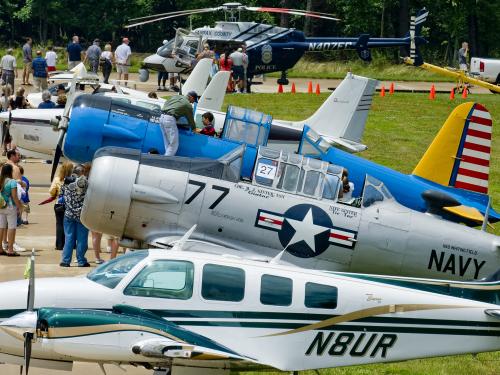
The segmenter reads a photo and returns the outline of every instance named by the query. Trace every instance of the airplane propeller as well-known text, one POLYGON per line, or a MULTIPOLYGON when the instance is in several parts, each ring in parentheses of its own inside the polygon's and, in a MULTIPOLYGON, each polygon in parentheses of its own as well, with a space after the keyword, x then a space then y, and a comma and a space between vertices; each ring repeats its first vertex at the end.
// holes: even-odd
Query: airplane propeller
POLYGON ((52 163, 52 168, 50 177, 52 182, 58 166, 61 156, 63 156, 63 149, 64 139, 67 131, 70 118, 69 119, 69 114, 76 95, 77 78, 77 74, 75 73, 71 83, 70 91, 68 95, 68 99, 64 108, 62 116, 58 116, 54 119, 51 122, 53 126, 54 130, 58 130, 59 134, 57 143, 52 163))
POLYGON ((331 20, 335 21, 339 21, 341 20, 328 13, 309 11, 297 9, 266 7, 251 7, 243 5, 239 3, 226 3, 221 6, 209 8, 204 8, 182 11, 177 11, 129 19, 132 21, 140 21, 126 26, 126 28, 131 28, 158 21, 172 18, 219 11, 229 12, 231 20, 235 19, 235 13, 242 11, 261 12, 272 13, 289 14, 307 17, 331 20))

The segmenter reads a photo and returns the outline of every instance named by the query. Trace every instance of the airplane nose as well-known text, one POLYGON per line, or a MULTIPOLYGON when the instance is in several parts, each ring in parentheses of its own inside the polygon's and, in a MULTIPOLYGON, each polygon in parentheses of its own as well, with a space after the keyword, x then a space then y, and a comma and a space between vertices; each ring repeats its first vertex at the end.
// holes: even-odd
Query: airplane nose
POLYGON ((27 332, 32 333, 36 331, 38 316, 37 312, 31 311, 26 311, 5 320, 0 323, 0 328, 8 334, 20 340, 24 340, 23 334, 27 332))
MULTIPOLYGON (((102 233, 106 233, 121 238, 125 228, 131 204, 131 197, 133 194, 135 180, 139 166, 138 157, 129 159, 112 157, 116 152, 120 152, 118 148, 107 147, 99 150, 95 155, 89 180, 89 185, 87 190, 81 215, 81 220, 84 225, 91 229, 102 233), (120 185, 120 189, 115 188, 120 185)), ((126 150, 126 152, 139 155, 139 151, 133 150, 126 150)))

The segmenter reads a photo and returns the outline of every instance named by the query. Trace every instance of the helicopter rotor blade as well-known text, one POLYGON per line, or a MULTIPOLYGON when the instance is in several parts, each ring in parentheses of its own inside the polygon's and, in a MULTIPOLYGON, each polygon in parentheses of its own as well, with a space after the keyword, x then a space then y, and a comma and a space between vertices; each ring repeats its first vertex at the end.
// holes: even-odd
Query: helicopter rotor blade
POLYGON ((185 10, 177 11, 162 13, 146 16, 133 18, 129 19, 129 22, 135 21, 139 21, 166 16, 175 15, 182 15, 187 12, 189 13, 193 12, 197 12, 209 10, 215 11, 220 10, 220 6, 216 8, 204 8, 189 10, 185 10))
POLYGON ((125 28, 131 28, 139 26, 146 24, 155 22, 167 19, 179 17, 183 16, 187 16, 195 14, 199 14, 213 12, 221 9, 219 8, 204 8, 206 9, 187 11, 171 15, 168 15, 155 18, 140 22, 135 23, 128 25, 125 26, 125 28))
POLYGON ((266 7, 244 7, 244 11, 245 10, 256 12, 278 13, 283 14, 289 14, 301 16, 321 19, 325 19, 335 21, 340 21, 340 19, 335 17, 331 14, 318 12, 301 10, 297 9, 280 8, 266 7))

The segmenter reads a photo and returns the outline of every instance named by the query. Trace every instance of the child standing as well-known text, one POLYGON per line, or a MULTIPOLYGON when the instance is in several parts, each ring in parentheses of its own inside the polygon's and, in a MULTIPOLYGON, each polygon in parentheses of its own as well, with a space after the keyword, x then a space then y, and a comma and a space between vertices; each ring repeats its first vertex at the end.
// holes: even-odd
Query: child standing
POLYGON ((26 185, 26 186, 20 200, 22 204, 23 208, 20 217, 21 224, 27 225, 29 223, 28 220, 28 215, 30 212, 30 207, 29 203, 30 203, 29 193, 30 183, 28 179, 24 174, 24 168, 21 166, 19 166, 20 171, 22 180, 26 185), (23 213, 25 213, 27 219, 23 220, 23 213))

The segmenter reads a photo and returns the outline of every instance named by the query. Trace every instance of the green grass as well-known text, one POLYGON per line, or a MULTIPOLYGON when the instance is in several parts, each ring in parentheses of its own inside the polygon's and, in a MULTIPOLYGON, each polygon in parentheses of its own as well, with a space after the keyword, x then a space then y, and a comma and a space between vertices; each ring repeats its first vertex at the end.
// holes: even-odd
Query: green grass
MULTIPOLYGON (((434 101, 428 100, 428 94, 395 93, 397 94, 383 98, 376 96, 369 114, 363 141, 370 148, 359 155, 405 173, 410 173, 454 107, 466 100, 460 98, 450 102, 447 94, 439 94, 434 101)), ((478 356, 465 355, 459 356, 408 361, 389 364, 369 365, 318 371, 322 375, 406 374, 439 375, 452 374, 475 375, 500 374, 500 352, 479 354, 478 356)), ((272 94, 226 95, 225 106, 230 104, 250 108, 272 114, 274 118, 294 120, 304 119, 313 113, 327 97, 327 93, 321 95, 295 94, 272 94)), ((493 133, 492 156, 490 174, 490 190, 495 208, 500 209, 500 134, 497 128, 500 123, 500 95, 470 95, 467 101, 477 101, 486 106, 493 116, 493 133)), ((497 225, 493 233, 500 236, 500 225, 497 225)), ((311 372, 300 373, 312 375, 317 373, 311 372)))
MULTIPOLYGON (((292 69, 288 71, 288 78, 295 78, 328 79, 343 79, 348 71, 352 71, 355 74, 369 77, 380 80, 413 81, 445 82, 453 80, 448 77, 403 64, 392 64, 382 59, 374 61, 368 64, 358 59, 354 59, 349 61, 338 61, 318 62, 303 58, 292 69)), ((274 73, 267 75, 273 77, 279 77, 281 73, 274 73)))

